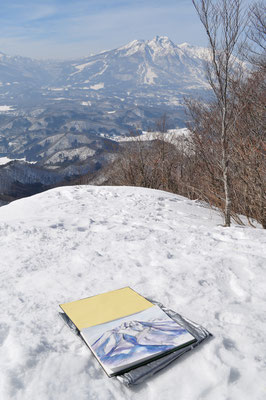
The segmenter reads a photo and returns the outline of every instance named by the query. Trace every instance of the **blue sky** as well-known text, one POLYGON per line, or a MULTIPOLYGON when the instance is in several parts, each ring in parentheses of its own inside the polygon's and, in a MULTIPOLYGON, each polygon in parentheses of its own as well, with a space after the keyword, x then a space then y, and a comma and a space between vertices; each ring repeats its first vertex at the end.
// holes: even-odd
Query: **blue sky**
POLYGON ((197 45, 206 45, 205 35, 194 9, 191 0, 61 0, 0 0, 0 51, 10 55, 19 55, 37 58, 54 58, 65 59, 81 57, 104 50, 116 48, 135 39, 152 39, 155 35, 169 36, 176 44, 187 42, 197 45))

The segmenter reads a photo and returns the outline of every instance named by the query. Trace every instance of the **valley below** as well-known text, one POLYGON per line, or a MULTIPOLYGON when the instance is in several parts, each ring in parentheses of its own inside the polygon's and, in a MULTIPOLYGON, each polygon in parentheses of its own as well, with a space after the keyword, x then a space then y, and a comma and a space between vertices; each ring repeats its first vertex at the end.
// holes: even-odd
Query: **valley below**
POLYGON ((163 116, 167 116, 167 129, 180 129, 186 127, 186 117, 184 103, 184 96, 209 96, 209 89, 205 79, 204 65, 209 53, 206 49, 191 46, 187 43, 177 46, 167 37, 156 37, 151 40, 136 40, 117 49, 107 51, 78 60, 62 61, 40 61, 17 56, 13 58, 0 52, 0 159, 9 158, 13 162, 0 166, 0 204, 4 204, 14 199, 30 195, 54 186, 67 183, 86 174, 92 175, 114 160, 121 145, 117 139, 133 134, 156 130, 156 124, 163 116), (21 158, 25 161, 14 161, 21 158))

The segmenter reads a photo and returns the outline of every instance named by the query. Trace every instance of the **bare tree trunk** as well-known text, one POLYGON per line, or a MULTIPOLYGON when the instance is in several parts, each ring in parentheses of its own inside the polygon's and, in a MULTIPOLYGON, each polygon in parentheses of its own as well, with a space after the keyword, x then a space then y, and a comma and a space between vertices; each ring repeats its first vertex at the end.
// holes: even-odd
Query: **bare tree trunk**
POLYGON ((224 210, 225 226, 229 228, 231 221, 231 195, 230 191, 231 189, 230 185, 229 166, 228 142, 228 140, 226 128, 226 109, 225 107, 223 108, 222 119, 221 139, 222 153, 222 162, 223 176, 223 180, 225 199, 225 206, 224 210))
POLYGON ((231 218, 231 189, 229 160, 230 157, 229 152, 230 148, 229 144, 230 140, 229 136, 230 128, 230 103, 229 101, 230 97, 228 89, 230 80, 234 70, 234 56, 233 54, 241 32, 241 25, 240 10, 241 0, 192 0, 193 4, 204 27, 208 38, 210 50, 210 56, 211 60, 207 63, 207 77, 211 87, 215 95, 220 112, 221 121, 220 132, 221 154, 221 160, 224 190, 224 208, 225 226, 230 226, 231 218))

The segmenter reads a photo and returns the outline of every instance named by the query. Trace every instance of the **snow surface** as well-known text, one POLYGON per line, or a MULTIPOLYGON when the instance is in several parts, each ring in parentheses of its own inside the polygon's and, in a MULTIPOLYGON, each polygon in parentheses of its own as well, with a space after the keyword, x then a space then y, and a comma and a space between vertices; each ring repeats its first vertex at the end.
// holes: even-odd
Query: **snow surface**
POLYGON ((2 105, 4 106, 0 106, 0 112, 6 112, 14 110, 13 109, 13 107, 12 106, 2 105))
POLYGON ((81 186, 57 188, 35 196, 19 200, 0 208, 1 293, 0 336, 0 398, 6 400, 140 399, 223 400, 262 400, 266 398, 266 323, 265 314, 266 236, 264 230, 238 226, 223 228, 219 214, 194 201, 169 193, 142 188, 81 186), (203 325, 213 333, 213 338, 148 381, 132 389, 123 386, 114 378, 108 378, 88 349, 63 323, 58 316, 59 304, 111 290, 128 285, 143 295, 156 300, 203 325))
POLYGON ((154 84, 154 79, 159 76, 154 72, 150 66, 147 66, 146 69, 146 75, 144 77, 144 83, 149 84, 154 84))
POLYGON ((48 90, 53 91, 63 91, 66 89, 64 88, 48 88, 48 90))
POLYGON ((0 165, 4 165, 12 161, 13 160, 7 157, 0 157, 0 165))
POLYGON ((100 82, 102 83, 100 83, 90 86, 90 89, 97 90, 105 88, 104 87, 104 83, 100 82))
POLYGON ((53 98, 49 99, 52 101, 56 100, 57 101, 68 100, 72 100, 67 98, 61 97, 58 98, 53 98))
POLYGON ((123 135, 117 136, 112 136, 112 139, 118 142, 143 141, 150 141, 158 139, 158 140, 163 139, 167 142, 174 144, 179 144, 178 140, 181 138, 188 138, 190 134, 190 133, 189 129, 185 128, 174 128, 176 129, 172 129, 166 130, 168 131, 164 133, 156 131, 152 132, 144 131, 143 130, 141 135, 121 136, 123 135))
POLYGON ((67 160, 68 161, 75 159, 73 158, 77 158, 81 161, 85 161, 88 157, 91 157, 95 155, 96 151, 86 146, 81 146, 76 149, 67 149, 61 150, 51 155, 48 160, 46 160, 45 164, 47 165, 52 164, 63 163, 67 160))
POLYGON ((84 101, 80 103, 82 104, 81 105, 87 106, 91 106, 92 105, 91 101, 84 101))
POLYGON ((90 66, 96 63, 98 61, 92 61, 78 65, 74 65, 74 66, 78 71, 75 72, 70 74, 70 76, 72 76, 83 71, 83 70, 89 66, 90 66))
POLYGON ((37 162, 35 161, 27 161, 26 158, 15 159, 11 159, 7 157, 0 157, 0 165, 4 165, 7 164, 12 161, 22 161, 26 162, 30 164, 34 164, 37 162))
POLYGON ((178 47, 185 51, 190 57, 197 58, 197 57, 202 59, 206 61, 210 60, 211 54, 210 56, 210 51, 208 48, 195 46, 191 45, 190 44, 185 42, 186 43, 179 44, 178 47))

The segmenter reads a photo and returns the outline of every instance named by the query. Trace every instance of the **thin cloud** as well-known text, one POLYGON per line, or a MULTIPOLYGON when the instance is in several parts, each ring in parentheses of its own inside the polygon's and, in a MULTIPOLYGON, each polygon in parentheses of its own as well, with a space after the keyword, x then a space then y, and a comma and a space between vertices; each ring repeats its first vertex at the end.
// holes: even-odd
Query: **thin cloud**
POLYGON ((8 54, 19 54, 38 58, 49 57, 64 58, 85 56, 90 53, 118 47, 134 39, 150 39, 156 35, 168 35, 175 43, 188 42, 193 42, 193 37, 197 39, 197 44, 203 44, 203 32, 190 0, 165 0, 163 4, 158 0, 122 0, 118 1, 108 0, 76 0, 49 0, 36 3, 36 1, 24 0, 23 4, 13 1, 10 6, 6 5, 1 12, 0 22, 1 26, 0 50, 8 54))

